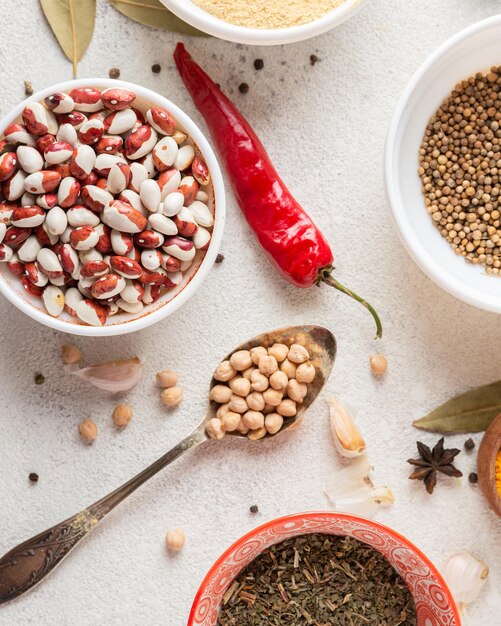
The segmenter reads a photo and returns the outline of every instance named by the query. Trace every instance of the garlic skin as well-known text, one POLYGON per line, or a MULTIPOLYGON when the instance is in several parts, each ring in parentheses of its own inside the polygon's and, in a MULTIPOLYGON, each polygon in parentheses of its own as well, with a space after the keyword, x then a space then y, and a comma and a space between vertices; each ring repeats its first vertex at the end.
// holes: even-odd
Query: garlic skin
POLYGON ((459 552, 450 556, 446 561, 441 569, 442 574, 451 592, 460 612, 464 613, 466 606, 475 600, 478 596, 485 583, 489 573, 489 567, 473 555, 467 552, 459 552))
POLYGON ((394 496, 391 490, 385 486, 375 487, 368 473, 373 469, 365 455, 354 463, 338 471, 335 477, 329 483, 325 485, 324 492, 335 510, 354 514, 370 518, 376 513, 380 506, 389 506, 394 503, 394 496))
POLYGON ((85 380, 94 386, 110 393, 120 393, 128 391, 138 383, 142 375, 142 360, 138 357, 115 361, 97 365, 81 368, 74 364, 65 367, 66 371, 85 380))
POLYGON ((340 403, 337 399, 332 396, 329 398, 330 414, 330 423, 332 436, 337 450, 342 456, 349 458, 358 457, 365 453, 366 446, 365 442, 356 425, 351 414, 345 406, 340 403))

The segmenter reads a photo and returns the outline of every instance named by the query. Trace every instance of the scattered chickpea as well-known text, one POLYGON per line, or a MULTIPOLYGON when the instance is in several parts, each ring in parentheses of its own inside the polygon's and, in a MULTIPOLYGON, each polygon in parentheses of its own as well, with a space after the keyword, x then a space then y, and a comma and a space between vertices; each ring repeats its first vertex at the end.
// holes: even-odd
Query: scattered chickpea
POLYGON ((287 389, 287 394, 290 399, 298 403, 302 403, 308 391, 308 386, 304 383, 300 383, 295 379, 293 379, 288 382, 287 389))
POLYGON ((241 415, 232 411, 228 411, 221 419, 221 427, 223 431, 227 432, 231 432, 236 431, 240 424, 241 415))
POLYGON ((245 426, 252 430, 255 430, 264 427, 264 417, 263 413, 255 411, 249 410, 243 415, 242 419, 245 426))
POLYGON ((248 406, 246 402, 245 398, 233 394, 229 402, 229 409, 234 412, 239 413, 244 413, 248 410, 248 406))
POLYGON ((233 368, 238 371, 242 371, 252 366, 252 362, 251 353, 246 350, 241 350, 232 354, 230 358, 230 363, 233 368))
POLYGON ((265 401, 265 403, 274 407, 278 406, 282 400, 283 396, 283 392, 270 388, 263 393, 263 397, 265 401))
POLYGON ((231 389, 225 385, 215 385, 210 391, 209 398, 213 400, 218 403, 224 404, 229 403, 233 393, 231 389))
POLYGON ((256 411, 262 411, 265 405, 264 397, 261 393, 257 392, 252 392, 247 396, 246 401, 249 409, 256 411))
POLYGON ((98 432, 97 426, 94 421, 90 419, 87 419, 79 424, 78 429, 80 435, 83 440, 88 443, 92 443, 96 439, 98 432))
POLYGON ((304 383, 309 384, 314 380, 316 373, 314 366, 308 361, 301 364, 297 367, 296 371, 296 375, 295 377, 298 383, 304 383))
POLYGON ((268 349, 268 354, 275 357, 278 363, 282 362, 288 357, 289 348, 284 344, 279 343, 275 343, 273 346, 268 349))
POLYGON ((279 414, 285 417, 292 417, 296 415, 297 411, 296 402, 290 399, 283 399, 279 404, 276 410, 279 414))
POLYGON ((222 421, 217 418, 211 418, 206 425, 206 431, 210 438, 220 440, 224 438, 224 432, 222 429, 222 421))
POLYGON ((384 375, 387 369, 387 360, 385 356, 379 354, 377 355, 371 355, 370 360, 370 364, 371 370, 374 376, 378 377, 384 375))
POLYGON ((288 378, 286 374, 279 370, 270 375, 269 382, 272 388, 280 391, 285 392, 288 382, 288 378))
POLYGON ((168 531, 166 537, 166 546, 168 550, 175 552, 179 552, 183 547, 185 543, 185 534, 183 528, 176 528, 178 529, 168 531))
POLYGON ((265 427, 268 433, 272 435, 280 431, 283 425, 283 417, 277 413, 271 413, 265 416, 265 427))
POLYGON ((269 385, 269 381, 267 377, 258 370, 255 370, 251 375, 251 387, 253 391, 262 392, 266 390, 269 385))
POLYGON ((245 378, 241 377, 236 377, 229 381, 229 387, 231 391, 235 394, 240 396, 245 397, 250 393, 251 388, 251 384, 249 380, 245 378))
POLYGON ((81 362, 81 351, 77 346, 69 344, 64 344, 61 351, 63 363, 66 364, 75 364, 81 362))
POLYGON ((285 359, 281 364, 280 366, 280 370, 286 374, 289 379, 295 378, 296 376, 296 372, 297 368, 296 364, 292 363, 289 359, 285 359))
POLYGON ((268 354, 267 349, 262 346, 258 346, 256 347, 255 347, 250 350, 252 361, 258 367, 261 356, 267 356, 268 354))
POLYGON ((273 356, 262 356, 259 361, 259 371, 266 376, 270 376, 278 370, 278 364, 276 358, 273 356))
POLYGON ((309 354, 306 348, 298 344, 292 344, 289 350, 288 356, 288 360, 296 364, 300 364, 305 362, 309 360, 309 354))
POLYGON ((183 398, 183 391, 179 386, 175 386, 162 390, 161 397, 162 401, 167 407, 171 408, 176 406, 180 404, 183 398))
POLYGON ((116 406, 113 412, 112 417, 113 422, 118 428, 122 428, 128 425, 132 418, 133 414, 132 408, 128 405, 124 404, 121 404, 116 406))
POLYGON ((260 428, 249 432, 248 431, 247 438, 252 441, 253 441, 261 439, 265 437, 267 433, 267 431, 265 427, 264 426, 260 428))
POLYGON ((218 381, 223 382, 227 382, 236 375, 236 371, 231 365, 229 359, 220 363, 216 370, 214 374, 214 378, 218 381))
POLYGON ((156 376, 157 384, 163 389, 170 388, 176 386, 178 381, 178 377, 177 373, 171 370, 165 370, 157 373, 156 376))

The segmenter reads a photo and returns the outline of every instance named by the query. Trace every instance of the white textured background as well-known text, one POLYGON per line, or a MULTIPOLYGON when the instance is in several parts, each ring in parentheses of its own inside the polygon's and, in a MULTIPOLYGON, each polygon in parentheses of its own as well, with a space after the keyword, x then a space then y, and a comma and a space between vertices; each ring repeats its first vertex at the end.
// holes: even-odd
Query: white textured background
MULTIPOLYGON (((301 291, 279 280, 256 245, 230 195, 223 264, 215 267, 199 292, 181 311, 154 327, 125 338, 78 340, 87 362, 139 353, 146 361, 144 379, 129 397, 136 415, 127 431, 115 433, 109 417, 115 402, 63 374, 58 354, 65 337, 28 319, 2 299, 0 303, 0 553, 94 501, 148 464, 187 434, 202 416, 209 377, 217 358, 248 337, 277 325, 311 322, 327 325, 336 333, 340 352, 328 389, 356 403, 378 482, 392 486, 397 504, 378 518, 408 536, 438 564, 451 552, 469 548, 491 565, 491 577, 484 592, 469 614, 470 626, 499 625, 500 551, 499 520, 490 512, 477 488, 464 479, 456 485, 441 481, 431 498, 419 483, 409 482, 407 458, 415 455, 416 437, 433 444, 437 437, 412 430, 411 421, 455 393, 500 378, 500 318, 458 302, 427 279, 404 252, 390 221, 383 188, 382 169, 385 134, 394 105, 409 78, 428 53, 461 28, 500 11, 501 0, 372 0, 362 12, 340 28, 313 41, 274 49, 252 49, 212 39, 189 40, 192 53, 234 99, 257 130, 289 185, 322 227, 337 253, 337 277, 375 303, 383 320, 386 334, 379 348, 389 357, 390 369, 385 381, 376 383, 368 369, 368 356, 376 348, 371 317, 357 304, 327 288, 301 291), (186 398, 180 410, 168 414, 160 404, 154 382, 154 372, 167 365, 179 371, 186 398), (102 429, 95 446, 83 447, 75 433, 78 421, 92 416, 102 429), (251 64, 256 57, 263 57, 266 69, 257 73, 251 64), (47 377, 44 386, 34 386, 34 374, 40 371, 47 377), (236 89, 241 81, 249 82, 250 92, 244 97, 236 89), (27 483, 30 470, 40 474, 38 485, 27 483), (314 68, 308 63, 311 52, 322 58, 314 68)), ((1 626, 33 624, 56 626, 184 626, 193 597, 208 567, 231 542, 258 524, 282 514, 327 507, 321 485, 341 466, 329 437, 324 396, 299 432, 247 448, 235 441, 208 445, 182 458, 123 505, 41 587, 0 611, 1 626), (166 529, 183 525, 187 535, 185 550, 173 559, 166 555, 163 542, 166 529), (259 504, 259 515, 249 514, 250 504, 259 504)), ((80 76, 106 77, 110 67, 120 67, 123 78, 160 91, 200 121, 171 61, 176 35, 148 29, 130 21, 100 0, 94 38, 79 68, 80 76), (149 67, 155 62, 162 63, 161 75, 153 75, 149 67)), ((23 98, 23 79, 32 79, 35 89, 71 78, 71 68, 56 44, 36 1, 3 0, 0 45, 1 115, 23 98)), ((457 463, 466 476, 475 469, 475 455, 461 454, 457 463)), ((462 448, 464 435, 448 441, 462 448)))

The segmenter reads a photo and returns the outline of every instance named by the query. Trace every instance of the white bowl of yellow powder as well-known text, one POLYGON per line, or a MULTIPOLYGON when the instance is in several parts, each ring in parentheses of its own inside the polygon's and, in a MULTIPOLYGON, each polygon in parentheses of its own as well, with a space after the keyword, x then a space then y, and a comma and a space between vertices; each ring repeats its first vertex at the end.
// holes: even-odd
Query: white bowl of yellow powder
POLYGON ((181 19, 198 29, 212 35, 226 40, 253 45, 274 45, 295 42, 311 38, 326 32, 337 26, 355 14, 367 0, 161 0, 165 6, 181 19))

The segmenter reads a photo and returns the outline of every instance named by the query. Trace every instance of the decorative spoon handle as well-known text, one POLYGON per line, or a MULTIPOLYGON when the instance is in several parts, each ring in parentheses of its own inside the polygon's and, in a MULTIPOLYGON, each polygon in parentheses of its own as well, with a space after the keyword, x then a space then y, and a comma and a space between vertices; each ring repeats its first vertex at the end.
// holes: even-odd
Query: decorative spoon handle
POLYGON ((82 539, 90 533, 106 515, 145 482, 188 450, 208 440, 203 428, 198 428, 186 438, 164 455, 136 476, 114 491, 89 507, 64 521, 20 544, 11 550, 0 559, 0 605, 5 603, 21 595, 35 586, 54 570, 82 539))

